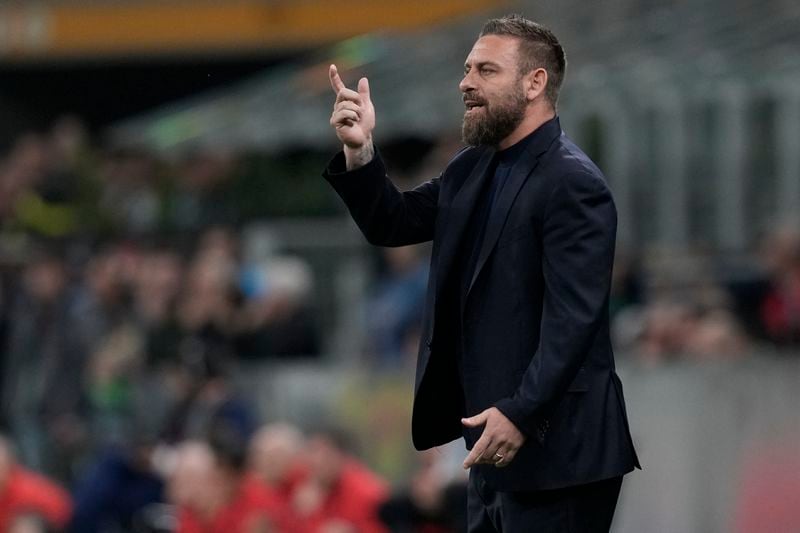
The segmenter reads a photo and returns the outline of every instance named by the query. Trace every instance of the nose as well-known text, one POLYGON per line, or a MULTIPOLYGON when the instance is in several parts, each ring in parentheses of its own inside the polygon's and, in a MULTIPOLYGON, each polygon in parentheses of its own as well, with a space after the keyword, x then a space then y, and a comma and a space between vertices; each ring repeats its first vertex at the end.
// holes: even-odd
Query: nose
POLYGON ((465 93, 476 88, 472 80, 471 72, 467 72, 464 76, 459 84, 459 88, 462 93, 465 93))

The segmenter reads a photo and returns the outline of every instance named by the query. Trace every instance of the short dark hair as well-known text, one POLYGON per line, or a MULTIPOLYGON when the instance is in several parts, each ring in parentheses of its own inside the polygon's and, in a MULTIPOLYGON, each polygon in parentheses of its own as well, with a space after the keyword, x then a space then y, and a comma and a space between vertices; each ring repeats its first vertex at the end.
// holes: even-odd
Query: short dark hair
POLYGON ((537 68, 544 68, 548 75, 548 81, 545 90, 545 96, 555 109, 560 88, 563 82, 566 70, 566 58, 564 50, 555 35, 546 27, 517 14, 510 14, 501 18, 491 19, 486 22, 481 31, 479 37, 488 35, 509 36, 519 38, 519 59, 518 68, 520 76, 528 73, 537 68))
POLYGON ((240 473, 245 470, 247 455, 247 438, 231 424, 219 420, 214 422, 208 430, 206 438, 207 443, 211 449, 218 465, 234 473, 240 473))

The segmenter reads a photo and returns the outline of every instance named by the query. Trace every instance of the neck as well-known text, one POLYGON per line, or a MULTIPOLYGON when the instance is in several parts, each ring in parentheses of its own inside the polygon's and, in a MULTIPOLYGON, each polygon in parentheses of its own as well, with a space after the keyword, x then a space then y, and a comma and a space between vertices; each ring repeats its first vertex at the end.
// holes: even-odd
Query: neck
POLYGON ((512 146, 533 132, 546 122, 556 117, 555 110, 549 107, 546 109, 539 109, 535 108, 530 111, 515 130, 498 144, 497 149, 504 150, 512 146))

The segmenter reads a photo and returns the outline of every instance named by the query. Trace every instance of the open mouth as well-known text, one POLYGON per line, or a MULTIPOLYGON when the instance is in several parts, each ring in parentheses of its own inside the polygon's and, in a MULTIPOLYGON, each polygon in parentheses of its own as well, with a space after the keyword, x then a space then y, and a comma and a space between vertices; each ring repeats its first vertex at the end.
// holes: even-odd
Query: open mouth
POLYGON ((481 103, 476 101, 465 101, 466 111, 467 112, 471 112, 484 106, 485 105, 481 103))

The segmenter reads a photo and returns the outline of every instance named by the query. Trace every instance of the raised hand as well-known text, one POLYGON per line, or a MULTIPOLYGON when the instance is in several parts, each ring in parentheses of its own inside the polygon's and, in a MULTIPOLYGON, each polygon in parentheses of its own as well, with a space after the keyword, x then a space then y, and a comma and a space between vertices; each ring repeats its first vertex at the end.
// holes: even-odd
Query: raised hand
POLYGON ((358 83, 358 91, 348 89, 341 80, 335 65, 331 65, 329 71, 331 85, 336 97, 330 121, 336 132, 338 138, 344 145, 348 169, 365 164, 371 159, 373 154, 372 139, 372 132, 375 126, 375 111, 370 96, 369 84, 367 78, 361 78, 358 83))

